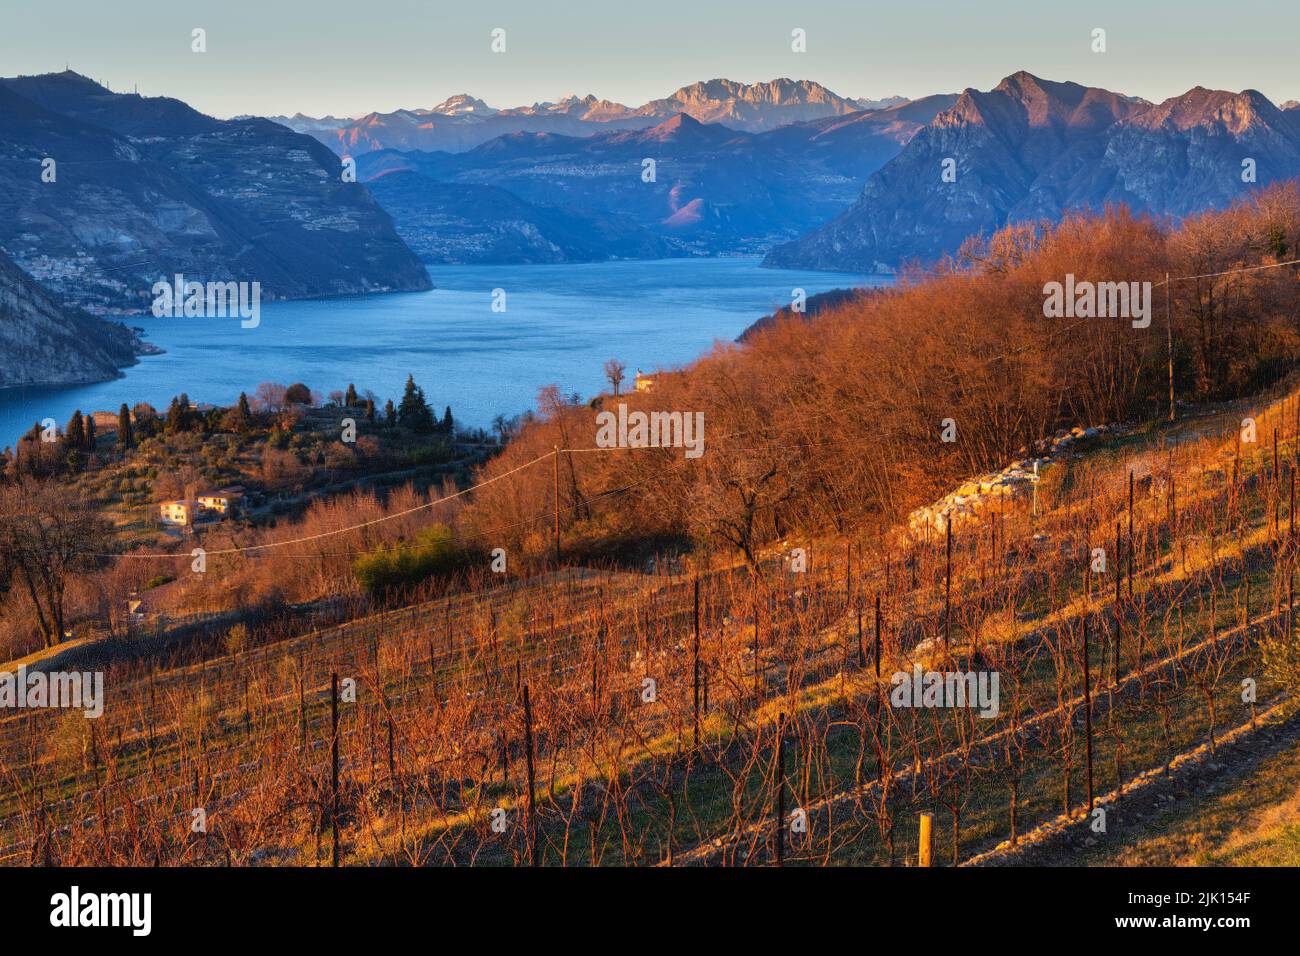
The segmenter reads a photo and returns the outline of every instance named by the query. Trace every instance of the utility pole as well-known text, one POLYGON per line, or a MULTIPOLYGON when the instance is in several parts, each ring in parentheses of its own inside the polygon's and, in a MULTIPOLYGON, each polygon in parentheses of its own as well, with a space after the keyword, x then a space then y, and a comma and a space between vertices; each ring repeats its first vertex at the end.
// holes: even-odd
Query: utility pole
POLYGON ((699 579, 697 575, 694 582, 693 672, 693 746, 698 747, 700 734, 700 664, 699 660, 700 640, 700 600, 699 579))
POLYGON ((558 446, 553 446, 553 491, 554 513, 554 542, 555 560, 557 569, 561 564, 560 530, 559 482, 558 465, 558 459, 559 451, 558 446))
POLYGON ((1129 473, 1128 539, 1128 597, 1131 605, 1133 601, 1133 582, 1135 562, 1134 525, 1134 473, 1131 467, 1129 473))
POLYGON ((944 639, 945 653, 950 648, 951 622, 952 560, 952 524, 954 515, 950 512, 947 517, 946 523, 946 563, 945 586, 945 622, 944 639))
MULTIPOLYGON (((1121 551, 1121 525, 1118 519, 1115 526, 1115 606, 1114 610, 1115 620, 1114 655, 1114 683, 1118 688, 1120 675, 1120 663, 1123 623, 1123 559, 1121 551)), ((1085 659, 1085 675, 1087 672, 1087 663, 1085 659)), ((1085 649, 1086 647, 1086 627, 1085 629, 1085 649)), ((1103 669, 1104 667, 1104 651, 1103 653, 1103 669)))
POLYGON ((331 809, 332 849, 331 865, 336 868, 339 864, 339 745, 338 722, 339 680, 337 672, 331 674, 331 762, 332 766, 331 809))
POLYGON ((778 867, 783 866, 784 860, 785 838, 785 760, 784 732, 785 714, 781 713, 778 718, 777 727, 777 754, 775 780, 777 803, 777 810, 775 823, 776 863, 778 867))
POLYGON ((1088 814, 1092 813, 1094 806, 1093 771, 1091 695, 1089 660, 1088 619, 1086 613, 1082 619, 1083 635, 1083 668, 1085 733, 1086 751, 1085 749, 1087 786, 1088 814))
POLYGON ((1174 360, 1173 347, 1170 274, 1166 272, 1165 284, 1166 288, 1167 349, 1169 396, 1169 421, 1173 422, 1175 418, 1174 360))
POLYGON ((537 847, 537 830, 535 814, 535 797, 534 744, 531 709, 528 683, 523 685, 523 700, 525 724, 525 742, 527 778, 526 831, 528 866, 538 866, 537 847))
POLYGON ((881 655, 881 647, 882 643, 881 630, 881 596, 878 590, 875 596, 875 638, 874 655, 875 675, 877 679, 880 677, 881 655))
POLYGON ((932 815, 928 813, 921 813, 919 819, 919 833, 918 866, 927 868, 932 866, 932 815))

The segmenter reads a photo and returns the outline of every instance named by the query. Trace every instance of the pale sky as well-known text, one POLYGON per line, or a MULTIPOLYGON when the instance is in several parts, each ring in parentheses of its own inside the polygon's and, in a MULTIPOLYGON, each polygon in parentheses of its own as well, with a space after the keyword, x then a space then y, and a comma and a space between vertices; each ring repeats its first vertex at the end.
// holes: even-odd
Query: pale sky
POLYGON ((1091 0, 1087 3, 1056 0, 643 0, 535 0, 462 3, 410 0, 0 0, 0 72, 7 75, 74 69, 119 90, 174 96, 212 115, 304 113, 346 115, 434 105, 453 93, 468 92, 499 108, 589 93, 635 106, 697 80, 722 77, 751 82, 782 76, 816 80, 843 96, 921 95, 989 87, 1016 69, 1160 100, 1198 85, 1235 90, 1255 87, 1277 103, 1300 96, 1300 74, 1295 58, 1300 32, 1300 6, 1275 0, 1091 0), (207 30, 208 52, 191 53, 190 36, 195 26, 207 30), (506 29, 506 53, 492 54, 489 35, 495 26, 506 29), (807 53, 792 53, 789 36, 795 27, 807 31, 807 53), (1108 52, 1091 52, 1091 31, 1107 30, 1108 52))

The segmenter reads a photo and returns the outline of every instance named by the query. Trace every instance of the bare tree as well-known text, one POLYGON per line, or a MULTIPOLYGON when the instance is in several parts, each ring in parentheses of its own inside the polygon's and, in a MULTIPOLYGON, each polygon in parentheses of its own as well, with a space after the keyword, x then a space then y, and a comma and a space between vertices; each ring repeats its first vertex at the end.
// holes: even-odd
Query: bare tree
POLYGON ((0 487, 0 588, 8 584, 29 596, 38 628, 47 648, 59 643, 65 635, 64 593, 71 573, 96 564, 96 553, 103 551, 106 533, 102 520, 69 490, 54 483, 28 480, 0 487))
POLYGON ((281 384, 270 382, 263 382, 258 385, 254 395, 254 404, 257 409, 262 411, 279 412, 285 405, 287 388, 281 384))
POLYGON ((614 358, 612 358, 605 362, 603 367, 606 379, 609 381, 615 396, 620 395, 620 387, 625 377, 626 364, 614 358))

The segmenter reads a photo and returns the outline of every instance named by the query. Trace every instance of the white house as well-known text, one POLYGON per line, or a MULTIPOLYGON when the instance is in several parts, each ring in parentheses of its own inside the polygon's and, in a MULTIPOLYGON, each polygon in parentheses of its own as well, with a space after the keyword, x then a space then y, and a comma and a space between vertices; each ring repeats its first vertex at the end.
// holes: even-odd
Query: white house
POLYGON ((196 501, 184 499, 161 502, 159 506, 161 521, 166 525, 182 527, 191 525, 199 509, 199 505, 196 501))
POLYGON ((225 516, 242 500, 243 490, 239 486, 212 491, 205 491, 196 496, 197 505, 204 510, 225 516))

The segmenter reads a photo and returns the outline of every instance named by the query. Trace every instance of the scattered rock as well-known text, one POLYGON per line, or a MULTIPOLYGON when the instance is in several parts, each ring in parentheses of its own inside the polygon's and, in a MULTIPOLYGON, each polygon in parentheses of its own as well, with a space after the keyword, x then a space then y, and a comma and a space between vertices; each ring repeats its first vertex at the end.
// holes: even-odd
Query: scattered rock
MULTIPOLYGON (((950 523, 954 529, 979 520, 984 513, 1005 508, 1007 504, 1028 497, 1044 471, 1076 444, 1122 432, 1119 426, 1102 425, 1091 427, 1076 427, 1035 443, 1034 455, 1018 459, 999 472, 990 473, 965 481, 955 490, 932 504, 913 511, 908 518, 908 530, 915 537, 924 537, 931 532, 945 534, 950 523)), ((1023 448, 1020 453, 1024 455, 1028 450, 1023 448)))

